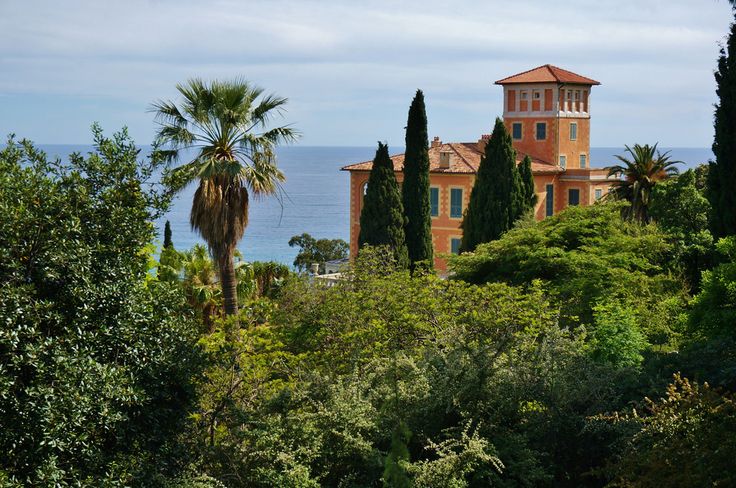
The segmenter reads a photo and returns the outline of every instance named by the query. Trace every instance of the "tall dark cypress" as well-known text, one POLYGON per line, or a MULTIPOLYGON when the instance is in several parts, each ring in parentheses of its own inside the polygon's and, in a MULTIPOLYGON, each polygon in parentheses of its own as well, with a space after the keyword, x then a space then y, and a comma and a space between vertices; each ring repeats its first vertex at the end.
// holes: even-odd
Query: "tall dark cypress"
POLYGON ((168 249, 169 248, 173 248, 172 233, 170 223, 168 220, 165 223, 163 247, 168 249))
POLYGON ((359 247, 366 245, 378 246, 387 245, 392 249, 398 266, 405 268, 409 266, 409 261, 404 232, 404 217, 401 196, 395 174, 393 164, 389 156, 388 146, 379 142, 377 150, 369 177, 368 184, 360 219, 359 247))
POLYGON ((715 162, 711 162, 709 166, 707 196, 712 206, 711 227, 714 236, 719 237, 736 234, 736 18, 735 18, 726 46, 721 51, 715 76, 719 101, 716 106, 715 115, 715 134, 712 148, 715 155, 715 162))
POLYGON ((497 118, 491 138, 485 148, 462 224, 463 234, 461 251, 473 251, 478 244, 497 239, 510 228, 522 212, 522 196, 525 191, 515 162, 516 153, 512 145, 512 141, 501 119, 497 118))
POLYGON ((406 241, 410 263, 410 267, 413 271, 418 262, 424 262, 430 269, 433 265, 433 254, 430 207, 430 187, 427 119, 423 93, 418 89, 409 110, 405 137, 406 149, 403 171, 404 177, 402 189, 402 201, 406 219, 405 230, 406 241))
POLYGON ((532 160, 527 154, 522 161, 518 168, 521 181, 524 189, 522 201, 522 206, 520 210, 520 216, 533 209, 536 204, 537 199, 532 171, 532 160))

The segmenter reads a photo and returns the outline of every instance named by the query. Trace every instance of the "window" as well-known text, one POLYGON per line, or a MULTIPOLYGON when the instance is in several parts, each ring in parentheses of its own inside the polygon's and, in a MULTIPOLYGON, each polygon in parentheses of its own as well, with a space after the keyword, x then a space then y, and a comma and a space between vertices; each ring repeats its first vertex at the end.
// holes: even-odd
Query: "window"
POLYGON ((566 156, 564 155, 560 155, 559 158, 559 163, 561 168, 566 169, 566 156))
POLYGON ((522 138, 522 123, 520 122, 516 122, 512 124, 512 136, 514 140, 521 140, 522 138))
POLYGON ((546 138, 546 123, 544 122, 538 122, 536 125, 536 139, 539 140, 545 140, 546 138))
POLYGON ((450 217, 455 218, 462 218, 462 204, 463 190, 458 188, 454 188, 450 190, 450 217))
POLYGON ((600 200, 602 197, 602 189, 598 188, 596 189, 595 190, 595 200, 600 200))
POLYGON ((550 184, 546 184, 546 200, 545 204, 546 208, 546 216, 552 216, 554 212, 554 185, 550 184))
POLYGON ((430 213, 433 218, 439 216, 439 188, 431 187, 430 190, 430 213))
POLYGON ((572 206, 579 205, 580 196, 580 192, 579 189, 569 189, 568 194, 568 204, 572 206))
POLYGON ((528 96, 528 92, 526 91, 521 91, 520 94, 520 98, 523 100, 527 100, 528 96))
POLYGON ((577 140, 577 123, 571 123, 570 126, 570 140, 574 141, 577 140))
POLYGON ((541 92, 539 91, 533 91, 533 99, 537 100, 541 99, 541 92))
POLYGON ((587 162, 587 158, 586 154, 580 154, 580 168, 586 168, 587 162))
POLYGON ((453 254, 459 254, 460 252, 461 240, 460 238, 451 238, 450 242, 451 252, 453 254))

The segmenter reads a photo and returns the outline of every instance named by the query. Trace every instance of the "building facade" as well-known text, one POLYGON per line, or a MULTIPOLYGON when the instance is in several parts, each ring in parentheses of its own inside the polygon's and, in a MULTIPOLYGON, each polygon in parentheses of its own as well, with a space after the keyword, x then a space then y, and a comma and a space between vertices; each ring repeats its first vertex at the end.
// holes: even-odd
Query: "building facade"
MULTIPOLYGON (((545 65, 496 81, 504 90, 503 120, 517 154, 517 164, 527 155, 531 157, 537 200, 535 215, 538 220, 551 216, 570 205, 590 205, 607 193, 611 183, 607 176, 607 170, 590 168, 590 89, 599 82, 551 65, 545 65)), ((458 252, 462 236, 461 224, 463 213, 468 203, 478 167, 489 137, 484 135, 476 142, 444 143, 436 136, 430 144, 429 152, 430 168, 430 204, 436 267, 442 271, 446 267, 441 255, 458 252)), ((356 256, 363 199, 372 162, 368 161, 346 166, 342 169, 350 172, 350 238, 351 256, 356 256)), ((398 181, 402 183, 404 154, 391 156, 398 181)))

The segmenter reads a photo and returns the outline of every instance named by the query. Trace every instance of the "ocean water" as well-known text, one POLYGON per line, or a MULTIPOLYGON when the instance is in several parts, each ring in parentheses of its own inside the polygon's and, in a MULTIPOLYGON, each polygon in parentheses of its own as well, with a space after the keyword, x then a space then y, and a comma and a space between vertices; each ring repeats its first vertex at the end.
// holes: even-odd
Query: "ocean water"
MULTIPOLYGON (((289 239, 293 236, 306 232, 317 238, 339 238, 349 241, 349 174, 339 170, 345 165, 372 159, 375 152, 375 147, 322 147, 290 146, 277 149, 278 163, 286 178, 281 197, 268 197, 251 201, 249 223, 239 249, 247 261, 265 261, 272 260, 291 265, 298 250, 288 246, 289 239)), ((191 248, 195 243, 205 243, 189 226, 189 213, 195 185, 191 185, 178 195, 167 215, 157 223, 159 240, 162 240, 164 221, 169 220, 171 224, 173 241, 176 248, 182 250, 191 248)), ((696 166, 713 158, 710 148, 662 148, 662 152, 669 149, 672 159, 684 161, 683 168, 696 166)), ((591 162, 593 167, 602 167, 617 163, 616 154, 624 154, 623 148, 607 147, 591 148, 591 162)), ((51 157, 57 156, 64 159, 73 152, 86 153, 93 150, 93 146, 73 145, 38 145, 51 157)), ((395 148, 392 153, 402 152, 403 148, 395 148)))

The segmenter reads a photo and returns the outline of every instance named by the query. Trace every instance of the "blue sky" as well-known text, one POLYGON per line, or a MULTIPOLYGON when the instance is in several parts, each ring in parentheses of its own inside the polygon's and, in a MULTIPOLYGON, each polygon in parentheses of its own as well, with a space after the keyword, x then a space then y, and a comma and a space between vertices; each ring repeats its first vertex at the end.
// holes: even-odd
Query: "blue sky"
POLYGON ((108 132, 127 125, 137 143, 150 144, 156 126, 146 108, 156 99, 176 97, 175 84, 190 77, 215 78, 243 77, 290 100, 286 120, 302 132, 301 145, 370 145, 385 139, 393 146, 401 146, 408 107, 417 87, 425 91, 431 137, 437 135, 446 141, 476 140, 501 112, 501 90, 493 81, 548 62, 603 82, 591 95, 593 147, 657 142, 666 147, 708 147, 712 141, 712 115, 715 99, 713 69, 732 16, 727 0, 509 1, 292 1, 258 1, 128 0, 124 2, 59 0, 0 0, 0 136, 12 132, 40 143, 90 143, 90 123, 98 120, 108 132))

